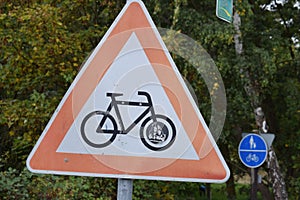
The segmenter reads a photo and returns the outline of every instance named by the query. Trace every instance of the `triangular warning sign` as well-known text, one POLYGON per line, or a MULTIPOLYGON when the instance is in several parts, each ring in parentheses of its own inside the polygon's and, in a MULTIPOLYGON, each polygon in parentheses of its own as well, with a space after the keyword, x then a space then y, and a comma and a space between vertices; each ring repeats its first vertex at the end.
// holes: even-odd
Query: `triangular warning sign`
POLYGON ((205 182, 225 182, 229 177, 229 170, 214 140, 160 36, 142 1, 127 1, 125 6, 81 70, 65 95, 27 160, 27 166, 32 172, 45 173, 107 177, 147 179, 205 182))

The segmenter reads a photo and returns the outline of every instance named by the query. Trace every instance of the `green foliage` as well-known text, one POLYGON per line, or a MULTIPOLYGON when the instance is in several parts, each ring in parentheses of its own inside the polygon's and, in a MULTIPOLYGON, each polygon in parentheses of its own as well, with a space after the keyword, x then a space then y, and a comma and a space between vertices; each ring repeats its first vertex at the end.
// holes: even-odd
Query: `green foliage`
POLYGON ((174 182, 164 181, 151 181, 139 180, 135 180, 134 182, 133 195, 133 199, 158 199, 156 200, 163 199, 167 200, 182 199, 198 199, 200 195, 199 188, 201 184, 197 183, 174 182))
MULTIPOLYGON (((290 193, 292 198, 295 199, 299 199, 300 197, 300 178, 298 177, 294 177, 296 178, 292 178, 290 182, 289 193, 290 193)), ((299 161, 298 162, 299 164, 299 161)))
MULTIPOLYGON (((83 61, 96 46, 123 6, 126 1, 72 0, 9 0, 0 2, 0 169, 0 194, 2 199, 115 199, 116 180, 85 177, 72 177, 45 175, 33 175, 24 168, 26 158, 46 125, 62 97, 78 72, 83 61)), ((300 61, 299 46, 300 34, 299 30, 300 10, 293 6, 293 1, 287 1, 284 5, 276 4, 271 12, 263 6, 270 2, 263 0, 235 1, 235 10, 242 18, 240 39, 243 43, 243 53, 237 56, 235 51, 234 36, 236 32, 233 25, 223 22, 215 17, 215 1, 178 0, 174 1, 164 0, 150 0, 145 3, 157 27, 169 28, 189 36, 205 48, 219 69, 225 85, 227 100, 227 116, 222 136, 218 142, 226 160, 230 164, 232 175, 243 175, 247 169, 240 162, 236 151, 242 132, 249 132, 256 128, 253 112, 253 101, 259 102, 264 109, 270 129, 276 136, 273 144, 286 180, 290 198, 299 199, 300 157, 298 153, 300 149, 300 106, 300 61), (254 86, 255 95, 249 96, 245 90, 245 86, 254 86)), ((134 182, 134 199, 188 199, 199 198, 198 183, 181 183, 139 180, 134 182)), ((210 118, 210 97, 205 84, 198 72, 180 56, 173 54, 174 59, 181 73, 190 84, 199 100, 199 106, 207 122, 210 118)))
POLYGON ((0 191, 1 199, 47 199, 60 199, 64 200, 71 199, 89 199, 106 200, 115 199, 115 195, 114 193, 115 189, 116 181, 111 179, 104 179, 100 178, 63 176, 41 175, 34 175, 26 169, 19 171, 15 169, 9 168, 8 170, 0 173, 0 191))
POLYGON ((73 78, 68 80, 63 76, 67 73, 73 76, 76 74, 76 68, 79 64, 73 60, 78 57, 81 57, 79 50, 72 47, 71 36, 63 25, 59 16, 58 17, 59 9, 46 5, 34 5, 29 8, 16 7, 7 14, 2 14, 0 18, 0 26, 3 31, 0 31, 0 40, 3 45, 0 49, 1 57, 0 73, 1 81, 0 85, 2 98, 1 99, 2 114, 0 119, 2 128, 8 130, 6 137, 10 136, 12 143, 12 149, 8 148, 11 153, 10 163, 16 163, 21 167, 28 151, 32 146, 32 142, 36 140, 56 106, 59 99, 73 78))

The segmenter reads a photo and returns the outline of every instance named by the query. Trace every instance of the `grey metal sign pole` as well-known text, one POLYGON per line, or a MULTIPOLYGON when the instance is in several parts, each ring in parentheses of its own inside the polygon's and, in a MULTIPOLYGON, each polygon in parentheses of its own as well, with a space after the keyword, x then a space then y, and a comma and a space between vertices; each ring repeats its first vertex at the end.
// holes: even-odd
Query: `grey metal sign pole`
POLYGON ((133 180, 131 179, 125 179, 119 178, 118 181, 117 198, 117 200, 132 200, 133 183, 133 180))
MULTIPOLYGON (((125 179, 119 178, 118 181, 117 196, 117 200, 132 200, 133 184, 133 180, 131 179, 125 179)), ((127 4, 129 0, 127 0, 126 2, 127 4)))

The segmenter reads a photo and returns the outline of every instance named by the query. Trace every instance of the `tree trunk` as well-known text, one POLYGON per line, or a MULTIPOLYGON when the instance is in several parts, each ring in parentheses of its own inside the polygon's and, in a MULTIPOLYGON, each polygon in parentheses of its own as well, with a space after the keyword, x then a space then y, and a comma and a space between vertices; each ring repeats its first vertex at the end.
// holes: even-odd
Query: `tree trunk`
MULTIPOLYGON (((233 175, 231 175, 226 183, 226 187, 227 197, 228 200, 234 200, 236 199, 236 195, 235 188, 234 179, 233 175)), ((228 161, 227 163, 229 165, 230 165, 228 161)))
MULTIPOLYGON (((269 150, 268 164, 269 170, 268 174, 269 176, 270 181, 272 184, 274 199, 277 200, 284 200, 288 199, 287 190, 286 192, 285 182, 279 167, 278 161, 275 152, 272 147, 269 150)), ((253 82, 248 71, 246 70, 241 69, 241 71, 249 81, 249 83, 245 86, 245 90, 251 101, 251 103, 255 110, 258 108, 261 103, 258 98, 261 94, 256 90, 255 85, 253 82)), ((233 22, 235 28, 236 34, 234 35, 235 47, 236 52, 238 56, 241 56, 243 51, 243 44, 241 38, 241 33, 240 29, 241 21, 240 16, 235 11, 234 15, 233 22)), ((262 125, 258 128, 262 131, 262 125)), ((266 127, 263 127, 264 133, 265 132, 265 128, 268 126, 264 126, 266 127)))
POLYGON ((222 151, 224 155, 228 155, 225 159, 226 162, 230 171, 231 171, 231 174, 227 182, 226 183, 226 189, 227 199, 230 200, 234 200, 236 199, 236 195, 234 179, 234 174, 232 169, 232 165, 230 161, 230 157, 231 157, 230 151, 228 147, 228 144, 220 144, 219 147, 221 151, 222 151))
POLYGON ((269 149, 268 156, 268 161, 267 159, 269 169, 269 173, 268 173, 270 181, 272 184, 274 199, 277 200, 286 200, 288 199, 288 195, 286 189, 285 182, 281 172, 280 173, 280 169, 275 152, 273 148, 272 147, 269 149))
POLYGON ((211 184, 210 183, 206 183, 206 196, 207 200, 211 200, 211 184))
POLYGON ((262 195, 262 199, 267 200, 269 200, 274 199, 271 194, 268 187, 264 184, 263 183, 259 183, 257 186, 259 191, 260 191, 262 195))

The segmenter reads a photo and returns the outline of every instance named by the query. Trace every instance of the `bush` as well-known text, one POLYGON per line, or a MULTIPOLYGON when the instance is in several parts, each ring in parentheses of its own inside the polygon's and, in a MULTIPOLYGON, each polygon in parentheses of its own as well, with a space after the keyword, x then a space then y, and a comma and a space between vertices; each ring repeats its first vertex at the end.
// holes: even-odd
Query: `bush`
POLYGON ((25 199, 58 199, 62 200, 69 199, 90 199, 107 200, 116 198, 116 181, 113 179, 107 179, 88 177, 61 176, 51 175, 38 175, 30 173, 26 168, 20 172, 15 169, 10 168, 6 171, 0 172, 0 195, 2 199, 16 199, 20 200, 25 199))

